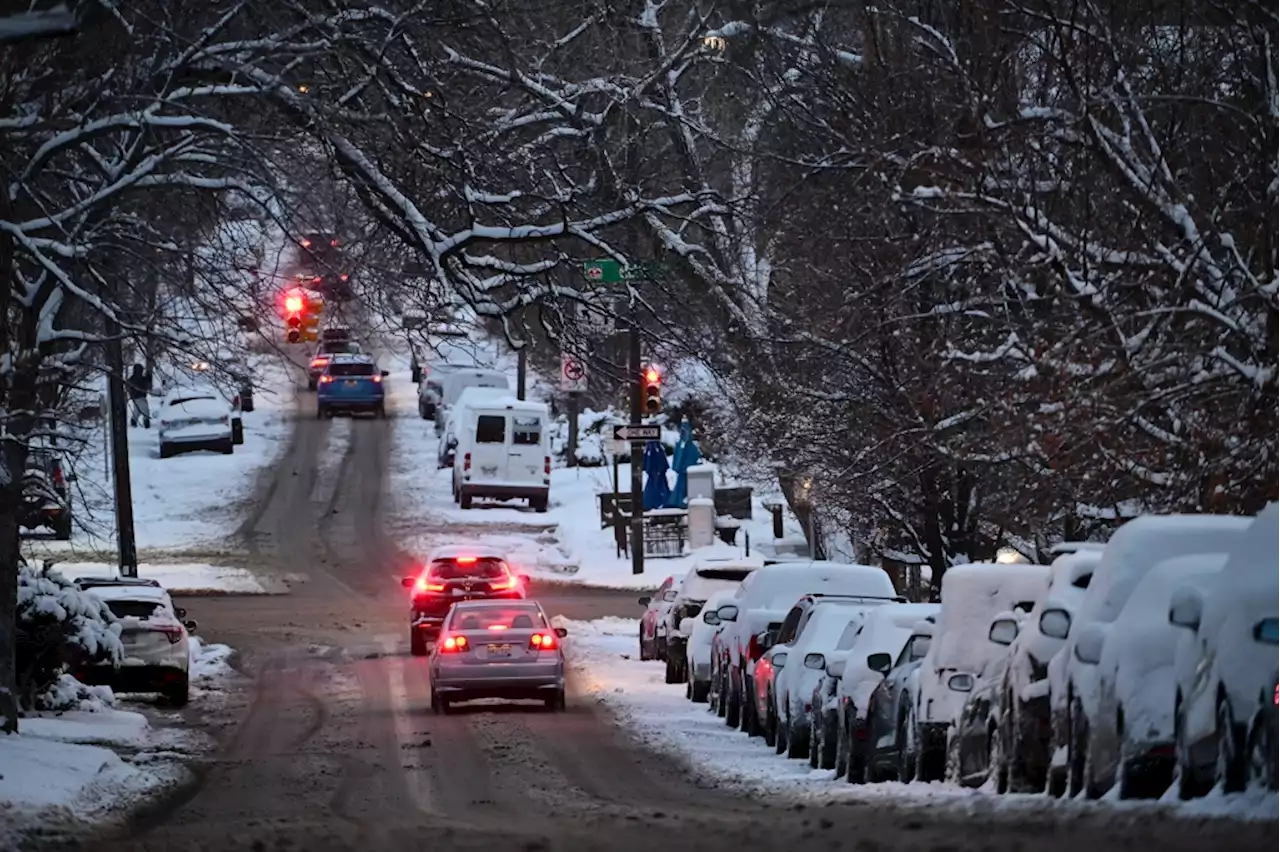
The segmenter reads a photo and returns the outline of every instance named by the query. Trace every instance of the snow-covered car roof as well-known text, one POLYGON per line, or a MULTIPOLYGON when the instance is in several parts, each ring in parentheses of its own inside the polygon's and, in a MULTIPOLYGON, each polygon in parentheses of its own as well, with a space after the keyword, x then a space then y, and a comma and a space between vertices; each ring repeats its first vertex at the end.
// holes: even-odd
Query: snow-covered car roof
POLYGON ((939 615, 937 636, 941 641, 932 644, 930 653, 934 655, 934 664, 938 669, 956 668, 967 669, 988 657, 996 647, 987 640, 991 621, 999 613, 1011 610, 1020 603, 1026 603, 1029 611, 1047 589, 1051 569, 1047 566, 1019 563, 970 563, 950 567, 942 577, 942 607, 939 615))
POLYGON ((139 585, 90 585, 84 591, 106 601, 142 601, 159 603, 170 603, 169 593, 162 587, 139 585))
POLYGON ((166 392, 164 399, 166 405, 171 404, 178 399, 197 399, 208 398, 223 402, 227 401, 225 395, 216 387, 212 385, 196 384, 191 384, 173 387, 166 392))
POLYGON ((330 354, 330 364, 341 363, 374 363, 374 358, 370 355, 363 352, 342 352, 330 354))
POLYGON ((895 598, 897 593, 887 573, 880 567, 820 561, 790 562, 767 566, 751 572, 743 582, 743 603, 752 608, 772 609, 784 606, 788 608, 804 594, 815 593, 857 595, 872 597, 895 598))
POLYGON ((448 559, 455 559, 459 557, 472 557, 490 559, 506 560, 506 554, 504 550, 491 546, 475 544, 450 544, 438 546, 429 552, 429 561, 448 559))

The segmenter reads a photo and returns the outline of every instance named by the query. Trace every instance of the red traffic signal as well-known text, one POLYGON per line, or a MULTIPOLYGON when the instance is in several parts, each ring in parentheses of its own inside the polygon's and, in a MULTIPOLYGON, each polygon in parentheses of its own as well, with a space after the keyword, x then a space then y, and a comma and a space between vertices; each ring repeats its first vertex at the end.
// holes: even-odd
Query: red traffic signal
POLYGON ((643 379, 643 395, 645 412, 651 415, 659 413, 662 409, 661 392, 661 373, 656 367, 651 366, 646 369, 643 379))
POLYGON ((302 321, 301 315, 297 313, 293 313, 288 316, 287 321, 288 326, 292 329, 296 329, 301 327, 302 321))

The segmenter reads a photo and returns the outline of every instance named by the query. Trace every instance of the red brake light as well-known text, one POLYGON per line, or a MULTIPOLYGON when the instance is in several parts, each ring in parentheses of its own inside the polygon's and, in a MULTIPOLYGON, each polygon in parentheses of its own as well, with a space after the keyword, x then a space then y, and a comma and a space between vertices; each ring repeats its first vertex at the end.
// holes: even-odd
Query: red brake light
POLYGON ((319 377, 319 383, 329 383, 333 381, 333 377, 329 375, 323 375, 319 377))
POLYGON ((477 563, 477 557, 471 556, 465 556, 461 557, 457 557, 455 561, 461 565, 471 565, 477 563))
POLYGON ((446 588, 444 583, 432 582, 426 577, 419 577, 414 587, 415 593, 438 592, 443 592, 446 588))
POLYGON ((514 576, 509 576, 502 580, 497 580, 490 583, 490 589, 493 591, 505 591, 515 589, 518 583, 514 576))
POLYGON ((382 379, 381 375, 375 374, 371 376, 373 382, 380 383, 382 379))
POLYGON ((1280 707, 1280 685, 1277 685, 1276 689, 1275 698, 1275 704, 1280 707))
POLYGON ((454 653, 466 650, 469 646, 465 636, 454 636, 450 635, 445 637, 441 643, 441 652, 454 653))
POLYGON ((183 638, 184 630, 180 627, 168 627, 166 628, 162 628, 162 632, 164 633, 170 644, 176 644, 183 638))
POLYGON ((322 367, 327 364, 329 359, 326 357, 315 357, 311 363, 312 367, 322 367))
POLYGON ((544 459, 544 472, 548 477, 551 473, 551 457, 547 455, 544 459))
POLYGON ((762 654, 762 651, 759 647, 758 643, 754 635, 749 641, 747 650, 748 656, 752 661, 757 661, 762 654))
POLYGON ((490 631, 502 631, 508 629, 506 624, 497 623, 497 624, 488 625, 487 629, 490 631))
POLYGON ((530 648, 534 650, 555 650, 558 646, 557 635, 553 632, 544 633, 540 632, 532 635, 530 639, 530 648))
POLYGON ((464 472, 471 470, 471 453, 467 452, 469 453, 464 454, 464 472))

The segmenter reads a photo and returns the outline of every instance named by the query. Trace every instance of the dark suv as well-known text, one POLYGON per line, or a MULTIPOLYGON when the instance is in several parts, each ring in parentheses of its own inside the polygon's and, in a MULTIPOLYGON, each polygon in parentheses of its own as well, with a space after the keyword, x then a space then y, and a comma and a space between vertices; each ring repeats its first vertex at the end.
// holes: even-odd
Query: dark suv
POLYGON ((486 548, 447 546, 434 551, 421 575, 403 578, 402 585, 412 590, 411 619, 411 654, 424 657, 428 652, 428 644, 438 636, 446 616, 453 604, 460 601, 483 599, 524 599, 526 578, 512 571, 502 554, 486 548))
POLYGON ((25 529, 44 527, 52 530, 57 540, 70 540, 72 528, 72 511, 68 483, 74 480, 74 475, 67 472, 61 452, 55 448, 32 446, 28 452, 23 484, 23 506, 20 524, 25 529))

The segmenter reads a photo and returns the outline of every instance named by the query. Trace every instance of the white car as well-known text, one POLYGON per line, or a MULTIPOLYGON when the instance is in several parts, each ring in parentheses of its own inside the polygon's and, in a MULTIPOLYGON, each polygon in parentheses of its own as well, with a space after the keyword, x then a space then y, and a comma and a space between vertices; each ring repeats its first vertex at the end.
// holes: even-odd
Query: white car
POLYGON ((1115 531, 1108 542, 1072 622, 1067 641, 1054 658, 1063 657, 1067 719, 1063 727, 1066 737, 1065 742, 1055 736, 1053 758, 1055 763, 1066 768, 1067 791, 1074 796, 1083 789, 1085 773, 1086 716, 1082 704, 1096 700, 1097 667, 1083 664, 1075 656, 1075 643, 1087 625, 1096 622, 1107 624, 1114 622, 1136 586, 1145 574, 1161 562, 1176 556, 1228 552, 1251 522, 1251 518, 1202 515, 1152 516, 1136 517, 1115 531))
POLYGON ((1097 688, 1094 702, 1080 702, 1086 718, 1077 723, 1087 725, 1084 787, 1088 798, 1099 798, 1118 782, 1120 798, 1158 798, 1169 788, 1174 776, 1174 658, 1179 630, 1167 621, 1173 591, 1180 586, 1207 589, 1226 562, 1226 554, 1199 554, 1177 557, 1158 564, 1141 579, 1113 624, 1094 623, 1084 627, 1075 644, 1077 661, 1097 667, 1097 688))
MULTIPOLYGON (((870 698, 900 655, 920 622, 938 616, 940 605, 931 603, 888 604, 870 611, 858 630, 851 648, 827 662, 828 680, 831 685, 830 710, 825 709, 821 723, 827 729, 820 738, 824 747, 834 736, 835 754, 833 765, 839 777, 847 773, 850 783, 866 782, 868 713, 870 698)), ((820 768, 828 768, 825 758, 819 754, 820 768)))
POLYGON ((1276 685, 1278 599, 1280 595, 1277 568, 1280 563, 1280 513, 1272 502, 1256 517, 1230 549, 1225 566, 1207 589, 1183 588, 1175 590, 1168 613, 1169 622, 1182 629, 1175 652, 1175 738, 1180 794, 1184 797, 1204 794, 1216 783, 1228 793, 1242 789, 1247 781, 1262 781, 1276 761, 1275 747, 1263 737, 1269 714, 1273 720, 1280 691, 1276 685))
POLYGON ((1047 592, 1036 603, 1010 648, 1000 702, 1001 712, 1004 773, 1011 792, 1037 792, 1044 789, 1049 767, 1049 750, 1055 719, 1065 722, 1066 712, 1065 700, 1058 708, 1051 702, 1062 690, 1054 690, 1051 669, 1055 656, 1066 640, 1073 615, 1084 595, 1101 556, 1100 546, 1067 550, 1052 562, 1047 592))
POLYGON ((234 452, 233 407, 221 393, 210 387, 179 387, 167 392, 156 415, 158 421, 159 456, 163 459, 183 452, 209 450, 230 454, 234 452))
POLYGON ((168 593, 154 580, 99 578, 76 578, 76 586, 102 600, 121 623, 122 658, 118 667, 105 663, 88 665, 75 673, 82 683, 109 686, 116 692, 158 693, 174 706, 184 706, 189 698, 190 633, 197 629, 196 622, 185 620, 186 610, 175 607, 168 593))
POLYGON ((656 627, 660 643, 665 645, 667 670, 665 679, 667 683, 679 683, 688 681, 688 674, 685 669, 686 655, 685 644, 704 605, 715 592, 726 590, 733 592, 749 573, 764 566, 763 559, 758 557, 738 557, 718 559, 700 559, 677 586, 675 600, 656 627))
POLYGON ((934 782, 944 778, 948 750, 954 727, 970 693, 978 683, 991 674, 987 670, 1007 654, 1007 648, 989 640, 992 622, 997 616, 1018 609, 1028 613, 1047 588, 1050 570, 1048 566, 1021 563, 970 563, 951 567, 943 576, 940 611, 933 640, 919 668, 911 705, 917 779, 934 782))
POLYGON ((723 626, 716 612, 719 607, 731 601, 736 587, 713 592, 707 600, 700 617, 695 619, 685 644, 686 660, 685 668, 687 675, 686 697, 697 703, 707 703, 711 684, 712 645, 715 638, 723 626))

